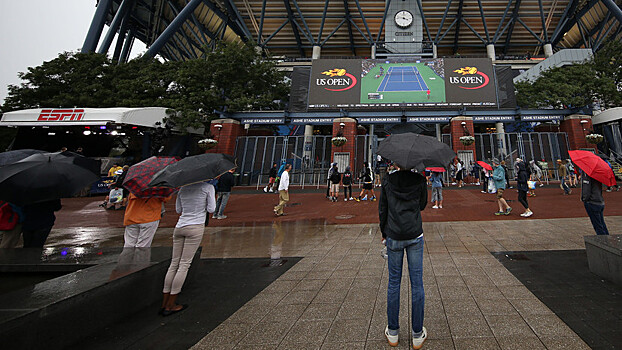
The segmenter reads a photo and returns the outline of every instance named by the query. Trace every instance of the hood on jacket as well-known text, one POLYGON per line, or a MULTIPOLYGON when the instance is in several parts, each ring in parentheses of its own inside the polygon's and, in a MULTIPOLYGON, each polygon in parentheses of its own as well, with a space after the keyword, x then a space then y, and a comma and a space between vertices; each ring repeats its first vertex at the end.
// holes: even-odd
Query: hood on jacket
POLYGON ((412 200, 413 197, 419 193, 419 187, 422 181, 425 181, 425 178, 420 174, 409 171, 398 171, 387 176, 389 187, 388 185, 387 190, 392 192, 398 199, 403 200, 412 200))

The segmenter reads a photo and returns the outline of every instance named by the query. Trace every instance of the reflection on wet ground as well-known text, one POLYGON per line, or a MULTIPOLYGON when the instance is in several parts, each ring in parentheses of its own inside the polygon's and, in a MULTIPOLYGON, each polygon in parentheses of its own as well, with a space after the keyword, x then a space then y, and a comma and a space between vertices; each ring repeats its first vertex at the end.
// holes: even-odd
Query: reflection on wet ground
MULTIPOLYGON (((202 258, 239 258, 248 257, 273 258, 298 256, 304 258, 196 344, 196 349, 215 349, 260 348, 271 349, 314 348, 385 348, 383 330, 386 323, 386 285, 388 277, 385 260, 381 256, 381 237, 377 224, 328 225, 322 220, 273 221, 272 224, 231 227, 207 227, 202 243, 202 258)), ((492 256, 490 252, 569 250, 584 249, 583 236, 595 234, 587 217, 517 221, 425 222, 424 282, 426 293, 426 315, 425 324, 430 336, 425 348, 457 349, 464 348, 493 349, 589 349, 579 336, 492 256)), ((123 230, 117 228, 55 229, 47 245, 56 249, 75 246, 75 242, 85 242, 86 247, 121 246, 123 241, 123 230)), ((408 278, 404 270, 400 337, 400 349, 408 348, 409 303, 408 278)), ((152 246, 172 246, 172 228, 159 228, 152 246)), ((614 230, 622 226, 622 216, 608 216, 605 221, 614 230)))

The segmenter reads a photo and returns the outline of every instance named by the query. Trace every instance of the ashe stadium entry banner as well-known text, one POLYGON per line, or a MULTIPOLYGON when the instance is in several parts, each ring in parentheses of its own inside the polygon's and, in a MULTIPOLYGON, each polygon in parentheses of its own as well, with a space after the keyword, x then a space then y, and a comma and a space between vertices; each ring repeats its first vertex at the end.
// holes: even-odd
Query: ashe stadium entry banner
POLYGON ((496 87, 493 68, 491 60, 486 58, 456 58, 434 59, 393 58, 382 60, 378 59, 372 60, 346 59, 339 60, 321 59, 313 61, 309 85, 308 106, 310 110, 324 110, 345 108, 352 109, 386 109, 397 108, 404 109, 428 107, 433 108, 451 108, 467 106, 486 107, 497 107, 496 87))

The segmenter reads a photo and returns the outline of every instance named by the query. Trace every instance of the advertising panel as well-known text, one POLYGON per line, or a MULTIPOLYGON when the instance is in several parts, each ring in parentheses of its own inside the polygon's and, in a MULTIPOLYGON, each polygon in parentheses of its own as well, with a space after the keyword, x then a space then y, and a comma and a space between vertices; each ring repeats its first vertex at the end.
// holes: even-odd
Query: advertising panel
POLYGON ((481 58, 422 59, 404 58, 393 58, 382 60, 336 60, 322 59, 313 61, 309 90, 308 106, 309 110, 352 109, 390 109, 449 108, 468 106, 493 107, 497 105, 496 87, 491 59, 481 58))

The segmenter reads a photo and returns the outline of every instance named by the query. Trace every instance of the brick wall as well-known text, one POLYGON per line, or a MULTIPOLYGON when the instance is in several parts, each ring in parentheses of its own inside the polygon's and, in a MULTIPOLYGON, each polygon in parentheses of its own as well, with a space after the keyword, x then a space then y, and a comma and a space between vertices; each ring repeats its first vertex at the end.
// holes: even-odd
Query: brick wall
POLYGON ((345 145, 339 147, 332 145, 331 148, 331 163, 334 159, 334 152, 348 152, 350 155, 350 164, 351 169, 354 169, 354 157, 356 156, 355 149, 357 130, 357 123, 355 119, 349 118, 336 118, 333 122, 332 136, 336 137, 339 132, 342 131, 344 137, 348 140, 345 145), (340 123, 344 123, 345 125, 342 130, 340 123))
POLYGON ((210 131, 218 143, 215 147, 206 151, 206 153, 219 153, 228 154, 235 157, 235 149, 237 138, 245 135, 245 131, 244 126, 237 121, 232 119, 219 119, 211 122, 210 131), (215 127, 220 124, 222 128, 215 127))
POLYGON ((588 143, 585 137, 592 129, 592 121, 590 116, 571 115, 565 118, 560 124, 560 131, 567 133, 570 149, 575 150, 583 148, 596 148, 596 145, 588 143), (581 123, 582 120, 588 122, 581 123))
POLYGON ((476 153, 475 143, 467 146, 463 145, 460 139, 461 136, 465 136, 466 134, 464 130, 466 128, 471 136, 475 136, 474 130, 474 126, 472 117, 453 117, 450 122, 450 131, 452 142, 453 149, 456 153, 460 150, 472 150, 474 157, 476 153), (466 123, 463 127, 462 122, 466 123))

